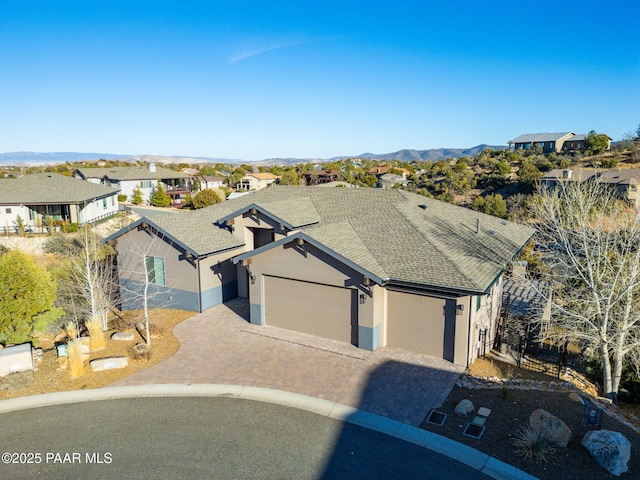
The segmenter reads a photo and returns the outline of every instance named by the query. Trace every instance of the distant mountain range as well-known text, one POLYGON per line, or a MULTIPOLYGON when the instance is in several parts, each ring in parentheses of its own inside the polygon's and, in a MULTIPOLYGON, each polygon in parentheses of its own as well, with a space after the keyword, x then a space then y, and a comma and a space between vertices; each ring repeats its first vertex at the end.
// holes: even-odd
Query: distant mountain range
POLYGON ((318 158, 274 158, 251 162, 246 162, 240 159, 234 159, 203 157, 144 155, 126 155, 99 153, 57 152, 46 153, 38 152, 20 152, 0 153, 0 165, 38 165, 82 161, 94 161, 102 159, 135 162, 155 162, 160 164, 181 163, 193 164, 214 163, 246 163, 260 165, 288 165, 302 163, 314 163, 341 160, 351 158, 371 159, 381 161, 397 160, 402 161, 435 161, 447 158, 459 158, 465 156, 473 157, 485 149, 505 149, 505 146, 491 146, 483 144, 468 149, 458 148, 444 148, 423 150, 405 149, 395 152, 383 154, 365 153, 353 156, 343 156, 326 159, 318 158))

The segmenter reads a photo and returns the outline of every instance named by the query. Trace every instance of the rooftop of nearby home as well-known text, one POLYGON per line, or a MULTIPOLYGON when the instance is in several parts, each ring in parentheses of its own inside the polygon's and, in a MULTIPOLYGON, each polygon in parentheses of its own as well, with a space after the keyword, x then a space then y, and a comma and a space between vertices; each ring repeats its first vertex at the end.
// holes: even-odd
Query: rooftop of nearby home
POLYGON ((147 180, 168 179, 180 179, 189 177, 190 176, 182 172, 178 172, 162 167, 150 168, 146 166, 136 166, 132 167, 91 168, 81 168, 76 171, 84 178, 109 178, 110 180, 123 181, 147 180))
POLYGON ((119 189, 109 187, 88 182, 67 176, 54 173, 37 173, 14 179, 0 179, 0 204, 8 205, 13 204, 67 204, 80 203, 110 196, 118 193, 119 189))
MULTIPOLYGON (((531 228, 478 212, 396 189, 355 189, 276 186, 199 210, 158 216, 143 220, 198 257, 241 247, 243 243, 224 227, 224 221, 253 209, 272 218, 296 233, 335 257, 359 266, 383 281, 405 282, 427 288, 454 289, 467 292, 484 292, 534 233, 531 228)), ((126 229, 112 235, 111 240, 124 233, 126 229)))
POLYGON ((536 143, 557 141, 566 137, 569 135, 576 135, 572 132, 568 132, 550 133, 546 132, 542 133, 524 134, 517 137, 515 139, 509 140, 508 144, 517 143, 536 143))

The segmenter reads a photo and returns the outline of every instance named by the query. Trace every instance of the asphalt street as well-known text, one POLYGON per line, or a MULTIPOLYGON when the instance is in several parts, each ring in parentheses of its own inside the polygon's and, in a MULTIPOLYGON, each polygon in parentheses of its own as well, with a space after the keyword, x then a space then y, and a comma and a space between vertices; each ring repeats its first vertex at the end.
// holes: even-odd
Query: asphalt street
POLYGON ((478 471, 449 458, 407 442, 351 424, 302 410, 267 403, 227 398, 144 398, 98 401, 30 409, 0 415, 0 479, 64 479, 75 478, 98 479, 358 479, 440 479, 453 480, 489 478, 478 471))

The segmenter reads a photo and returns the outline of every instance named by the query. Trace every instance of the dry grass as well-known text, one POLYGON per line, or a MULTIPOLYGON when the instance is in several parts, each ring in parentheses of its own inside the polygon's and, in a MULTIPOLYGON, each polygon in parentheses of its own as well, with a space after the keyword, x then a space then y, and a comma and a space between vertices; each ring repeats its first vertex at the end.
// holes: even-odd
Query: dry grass
POLYGON ((96 318, 92 318, 91 320, 85 322, 85 325, 88 331, 90 338, 90 347, 92 351, 104 349, 105 345, 104 333, 102 330, 102 323, 100 319, 96 318))
POLYGON ((67 324, 65 329, 67 337, 70 339, 73 339, 78 338, 78 329, 74 321, 69 321, 67 324))
POLYGON ((82 343, 79 338, 75 338, 68 341, 67 344, 67 351, 69 366, 69 370, 72 378, 77 378, 81 376, 84 369, 84 365, 82 351, 82 343))

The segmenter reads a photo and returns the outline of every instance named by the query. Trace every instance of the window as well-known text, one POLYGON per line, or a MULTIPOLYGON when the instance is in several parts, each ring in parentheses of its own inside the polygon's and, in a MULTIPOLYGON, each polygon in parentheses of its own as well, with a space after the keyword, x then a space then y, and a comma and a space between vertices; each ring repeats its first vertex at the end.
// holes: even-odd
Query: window
POLYGON ((103 209, 107 209, 107 199, 105 198, 103 198, 103 209))
POLYGON ((164 286, 165 284, 165 278, 164 259, 159 257, 145 257, 147 277, 148 282, 164 286))
POLYGON ((482 304, 482 296, 476 296, 476 312, 481 308, 482 304))
POLYGON ((11 214, 12 212, 11 208, 6 208, 6 214, 11 214))

